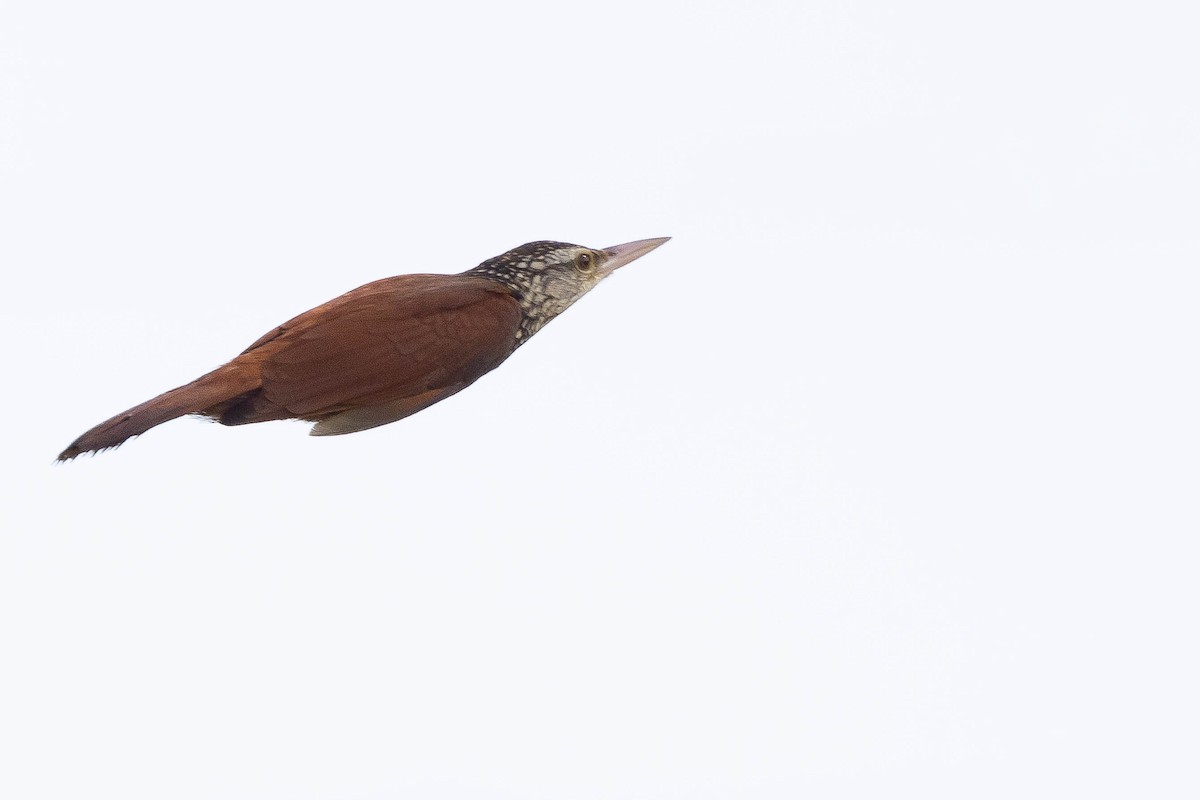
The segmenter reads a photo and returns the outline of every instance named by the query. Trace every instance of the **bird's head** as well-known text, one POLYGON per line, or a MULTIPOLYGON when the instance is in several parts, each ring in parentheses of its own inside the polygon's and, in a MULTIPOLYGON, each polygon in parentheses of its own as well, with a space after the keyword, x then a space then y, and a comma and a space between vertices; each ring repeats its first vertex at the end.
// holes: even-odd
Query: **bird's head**
POLYGON ((668 241, 669 237, 636 241, 601 249, 560 242, 544 241, 527 243, 486 261, 468 272, 502 282, 512 290, 521 304, 525 319, 522 328, 522 342, 619 268, 648 253, 668 241))

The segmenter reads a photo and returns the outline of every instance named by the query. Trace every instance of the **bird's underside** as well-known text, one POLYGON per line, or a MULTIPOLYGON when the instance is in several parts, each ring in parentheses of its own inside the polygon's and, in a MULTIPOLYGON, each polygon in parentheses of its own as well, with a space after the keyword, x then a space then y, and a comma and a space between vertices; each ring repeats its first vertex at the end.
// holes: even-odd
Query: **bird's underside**
POLYGON ((507 286, 471 275, 403 275, 365 285, 290 320, 259 339, 234 360, 188 384, 165 393, 104 422, 79 437, 58 458, 64 461, 85 452, 112 448, 158 424, 189 414, 201 414, 229 426, 288 418, 315 421, 313 435, 334 435, 364 430, 404 418, 463 389, 507 358, 515 349, 522 316, 521 307, 507 286))

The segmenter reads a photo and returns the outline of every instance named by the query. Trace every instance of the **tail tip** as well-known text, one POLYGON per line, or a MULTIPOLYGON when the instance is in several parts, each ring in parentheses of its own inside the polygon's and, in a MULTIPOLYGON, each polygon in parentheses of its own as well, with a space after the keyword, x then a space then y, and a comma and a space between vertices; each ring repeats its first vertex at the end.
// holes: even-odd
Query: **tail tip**
POLYGON ((75 441, 60 453, 55 459, 55 463, 63 463, 68 462, 83 454, 90 454, 94 455, 105 451, 115 449, 125 442, 122 441, 114 444, 100 445, 89 445, 83 442, 82 438, 75 441))
POLYGON ((56 461, 61 463, 70 461, 82 454, 89 451, 85 448, 81 446, 79 440, 77 440, 65 449, 57 456, 56 461))

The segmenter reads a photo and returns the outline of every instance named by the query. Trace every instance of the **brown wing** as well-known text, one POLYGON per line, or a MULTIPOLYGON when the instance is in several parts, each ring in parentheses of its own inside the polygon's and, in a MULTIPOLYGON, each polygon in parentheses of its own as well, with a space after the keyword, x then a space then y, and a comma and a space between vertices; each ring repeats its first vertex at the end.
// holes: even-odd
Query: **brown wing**
POLYGON ((513 351, 521 318, 520 305, 506 288, 486 279, 465 276, 405 275, 368 284, 293 319, 255 342, 239 359, 260 364, 262 388, 220 412, 221 421, 234 424, 292 417, 324 421, 313 433, 345 433, 390 422, 417 411, 460 390, 501 363, 513 351))

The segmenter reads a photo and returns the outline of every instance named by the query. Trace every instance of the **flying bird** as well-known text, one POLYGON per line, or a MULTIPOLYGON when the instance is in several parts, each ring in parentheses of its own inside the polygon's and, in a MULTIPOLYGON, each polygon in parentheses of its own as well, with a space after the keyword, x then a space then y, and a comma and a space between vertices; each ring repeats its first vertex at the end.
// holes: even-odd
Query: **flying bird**
POLYGON ((291 418, 312 421, 311 435, 339 435, 369 429, 402 419, 459 392, 506 360, 519 346, 613 272, 667 242, 670 237, 641 240, 602 249, 552 241, 529 242, 457 275, 425 274, 401 275, 369 283, 308 311, 273 329, 224 366, 104 421, 79 437, 57 457, 62 462, 84 453, 113 448, 161 423, 195 413, 229 426, 291 418))

